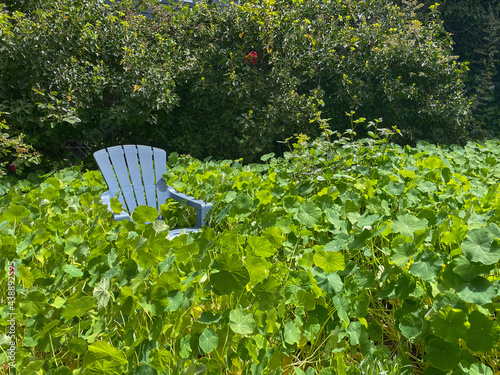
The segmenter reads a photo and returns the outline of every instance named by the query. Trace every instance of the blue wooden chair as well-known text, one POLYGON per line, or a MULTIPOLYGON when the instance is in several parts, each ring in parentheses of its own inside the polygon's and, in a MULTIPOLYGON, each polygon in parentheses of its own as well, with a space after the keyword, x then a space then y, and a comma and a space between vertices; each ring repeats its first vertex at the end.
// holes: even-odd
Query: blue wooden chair
POLYGON ((183 232, 196 232, 201 226, 205 225, 205 216, 212 207, 210 203, 198 200, 176 191, 171 187, 167 186, 162 176, 166 172, 167 158, 164 150, 147 146, 135 145, 124 145, 111 147, 95 152, 94 157, 107 184, 109 190, 101 195, 101 199, 111 210, 110 199, 116 196, 126 210, 118 214, 114 214, 114 219, 118 221, 126 219, 131 220, 131 216, 136 206, 147 205, 160 210, 160 205, 165 203, 166 199, 174 199, 178 201, 186 200, 188 204, 196 209, 196 224, 195 228, 176 229, 169 232, 171 239, 183 232))

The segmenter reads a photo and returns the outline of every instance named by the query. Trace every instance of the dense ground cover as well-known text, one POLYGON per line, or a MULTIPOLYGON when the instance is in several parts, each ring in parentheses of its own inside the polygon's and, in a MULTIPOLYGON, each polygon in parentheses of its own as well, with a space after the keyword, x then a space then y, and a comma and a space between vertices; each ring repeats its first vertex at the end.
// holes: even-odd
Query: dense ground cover
MULTIPOLYGON (((16 267, 15 304, 16 365, 23 373, 54 374, 204 374, 412 374, 493 374, 500 366, 499 339, 500 238, 499 141, 443 149, 423 143, 414 148, 394 146, 376 135, 392 133, 372 127, 373 137, 357 143, 345 137, 335 140, 325 127, 325 137, 312 141, 301 135, 282 159, 266 154, 260 164, 244 165, 241 160, 203 161, 171 153, 165 177, 171 186, 214 203, 209 227, 192 236, 183 235, 171 241, 166 237, 168 226, 185 225, 182 205, 168 204, 169 221, 151 223, 158 213, 141 206, 134 214, 134 222, 115 223, 98 198, 104 187, 99 172, 64 169, 35 186, 24 180, 0 198, 0 278, 7 281, 8 265, 12 260, 16 267)), ((7 283, 1 284, 1 324, 7 332, 10 308, 7 283)), ((1 335, 2 349, 10 341, 1 335)), ((0 356, 2 363, 8 359, 5 350, 0 356)))

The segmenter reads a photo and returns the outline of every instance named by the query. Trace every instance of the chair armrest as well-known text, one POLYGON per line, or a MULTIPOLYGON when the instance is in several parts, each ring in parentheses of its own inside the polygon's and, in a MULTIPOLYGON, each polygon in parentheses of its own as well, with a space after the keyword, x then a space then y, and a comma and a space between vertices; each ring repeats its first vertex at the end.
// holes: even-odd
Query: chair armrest
POLYGON ((169 193, 169 197, 178 201, 186 200, 188 205, 193 206, 196 210, 196 224, 195 228, 199 228, 205 224, 205 217, 212 207, 211 203, 191 197, 182 193, 177 192, 176 190, 171 187, 167 187, 169 193))

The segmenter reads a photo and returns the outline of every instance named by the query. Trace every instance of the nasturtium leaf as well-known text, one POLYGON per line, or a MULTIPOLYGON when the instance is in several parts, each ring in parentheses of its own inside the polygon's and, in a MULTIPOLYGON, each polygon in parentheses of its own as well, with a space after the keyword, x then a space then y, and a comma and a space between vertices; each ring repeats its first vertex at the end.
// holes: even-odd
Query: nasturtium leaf
POLYGON ((260 257, 268 257, 272 256, 276 252, 276 248, 266 239, 262 237, 254 236, 249 235, 247 239, 248 244, 252 250, 253 255, 260 257))
POLYGON ((232 204, 233 209, 234 213, 239 214, 244 214, 250 212, 253 207, 253 198, 246 194, 238 194, 234 200, 232 204))
POLYGON ((271 191, 267 190, 259 190, 256 195, 257 199, 259 200, 259 204, 262 205, 266 205, 272 202, 272 196, 271 191))
POLYGON ((325 273, 329 273, 344 270, 345 264, 344 255, 340 252, 328 252, 321 250, 317 250, 313 256, 313 260, 318 267, 322 268, 325 273))
POLYGON ((437 190, 436 185, 429 181, 419 181, 417 184, 417 188, 420 192, 425 193, 432 193, 436 191, 437 190))
POLYGON ((337 314, 341 320, 347 323, 351 322, 350 321, 349 312, 350 314, 351 306, 350 300, 347 296, 343 296, 335 295, 332 300, 336 309, 337 309, 337 314))
POLYGON ((409 269, 410 273, 420 278, 425 281, 433 281, 436 277, 438 273, 442 268, 443 264, 442 260, 437 254, 426 249, 422 253, 421 255, 417 257, 417 261, 411 264, 409 269))
POLYGON ((476 262, 472 262, 466 256, 461 256, 453 260, 453 271, 466 281, 470 281, 482 274, 485 275, 489 274, 492 269, 496 266, 494 264, 488 265, 476 262))
POLYGON ((347 332, 349 336, 351 345, 363 345, 368 339, 368 333, 366 329, 361 322, 357 321, 350 323, 347 329, 347 332))
POLYGON ((500 246, 497 245, 496 241, 493 242, 494 236, 485 228, 481 228, 479 229, 473 229, 468 232, 465 239, 462 243, 461 247, 465 255, 472 261, 488 265, 496 263, 500 260, 500 246))
POLYGON ((26 296, 21 298, 19 303, 20 309, 26 316, 34 316, 42 312, 44 308, 48 303, 47 298, 43 292, 39 290, 30 290, 26 296))
POLYGON ((211 328, 206 328, 200 336, 199 339, 199 345, 205 354, 207 354, 211 352, 217 347, 218 343, 218 338, 219 340, 217 333, 211 328))
POLYGON ((492 369, 486 365, 482 363, 475 363, 470 366, 468 375, 494 375, 492 369))
POLYGON ((222 315, 220 314, 215 314, 215 316, 212 312, 208 311, 204 311, 200 316, 197 321, 200 323, 204 324, 208 324, 217 323, 222 317, 222 315))
POLYGON ((283 201, 283 209, 288 213, 294 213, 298 212, 300 205, 300 203, 297 197, 293 196, 287 196, 283 201))
POLYGON ((427 355, 427 359, 431 365, 443 371, 450 371, 458 365, 460 357, 460 346, 456 343, 449 343, 438 337, 434 337, 429 339, 426 343, 425 347, 425 351, 427 355))
POLYGON ((402 334, 408 339, 412 340, 418 337, 423 331, 424 319, 415 313, 408 313, 400 317, 398 326, 402 334))
POLYGON ((124 368, 128 363, 127 359, 123 351, 116 348, 104 341, 96 341, 89 345, 88 349, 83 359, 83 366, 86 374, 99 375, 120 375, 124 373, 124 368))
POLYGON ((466 302, 474 303, 478 305, 484 305, 492 302, 492 299, 498 297, 497 293, 496 288, 492 285, 490 281, 480 276, 475 278, 471 281, 465 282, 457 289, 457 295, 466 302))
POLYGON ((59 367, 55 370, 54 375, 73 375, 73 371, 70 368, 66 366, 63 366, 59 367))
POLYGON ((9 260, 15 259, 17 255, 16 252, 16 239, 14 236, 6 234, 2 234, 0 237, 0 259, 5 258, 9 260))
POLYGON ((240 292, 250 280, 250 276, 248 271, 244 266, 240 256, 237 254, 222 253, 217 257, 212 266, 213 272, 210 276, 210 281, 213 287, 221 294, 230 294, 233 292, 240 292))
POLYGON ((291 345, 298 343, 301 337, 301 333, 300 328, 295 325, 291 320, 289 320, 285 322, 284 329, 284 338, 285 342, 291 345))
POLYGON ((181 338, 180 343, 180 349, 179 353, 181 357, 181 358, 185 359, 189 357, 191 352, 192 352, 191 341, 191 335, 189 334, 181 338))
POLYGON ((424 229, 428 226, 428 221, 425 219, 420 219, 413 215, 409 214, 399 215, 396 221, 393 222, 391 226, 393 232, 401 234, 405 236, 410 236, 416 231, 424 229))
POLYGON ((404 194, 405 190, 405 184, 397 182, 391 181, 382 189, 384 190, 391 195, 396 196, 398 196, 404 194))
POLYGON ((255 321, 252 313, 246 313, 241 309, 237 309, 235 310, 231 310, 229 314, 229 325, 232 331, 235 333, 243 335, 248 335, 252 334, 255 328, 255 321))
POLYGON ((470 324, 470 327, 465 336, 465 340, 469 349, 475 352, 481 352, 486 353, 493 349, 494 345, 497 345, 500 340, 500 325, 494 320, 490 319, 479 311, 475 310, 469 314, 468 320, 470 324))
POLYGON ((93 297, 97 299, 97 302, 98 308, 106 307, 111 297, 110 290, 110 282, 109 278, 103 278, 94 286, 93 293, 93 297))
POLYGON ((281 281, 276 277, 271 275, 255 286, 252 291, 255 296, 258 303, 258 310, 269 310, 273 308, 278 305, 283 297, 283 286, 281 281))
POLYGON ((159 316, 165 309, 169 304, 169 294, 168 290, 161 286, 156 283, 152 286, 151 294, 151 298, 152 312, 153 316, 159 316))
POLYGON ((86 353, 88 346, 86 340, 80 337, 73 337, 69 340, 68 344, 69 350, 73 353, 77 355, 82 355, 86 353))
POLYGON ((24 286, 24 288, 28 289, 32 286, 34 281, 34 277, 31 271, 26 265, 22 264, 21 265, 18 269, 19 276, 24 286))
POLYGON ((315 296, 312 292, 303 290, 304 289, 299 289, 296 293, 296 298, 299 303, 304 309, 306 311, 314 310, 316 306, 315 301, 315 296))
POLYGON ((296 215, 296 219, 307 228, 313 228, 318 222, 321 219, 322 213, 321 209, 313 202, 307 201, 301 204, 298 211, 296 215))
POLYGON ((461 309, 455 309, 450 306, 446 306, 432 315, 430 321, 432 330, 435 335, 450 343, 456 342, 460 338, 466 333, 470 325, 467 320, 467 316, 461 309))
POLYGON ((417 255, 417 252, 413 243, 407 242, 392 249, 392 253, 390 257, 391 260, 396 266, 401 267, 405 266, 410 260, 410 257, 413 257, 417 255))
POLYGON ((67 321, 75 317, 81 317, 87 314, 87 312, 97 306, 95 299, 89 296, 85 296, 80 298, 69 300, 67 302, 67 307, 63 309, 62 315, 67 321))
POLYGON ((330 273, 324 274, 318 273, 314 276, 316 280, 318 287, 322 289, 326 294, 326 298, 332 298, 336 293, 340 293, 343 289, 343 283, 340 277, 337 273, 330 273))
POLYGON ((416 283, 413 277, 410 276, 405 273, 402 273, 396 283, 395 286, 394 293, 395 291, 395 297, 401 300, 405 299, 414 291, 416 287, 416 283))
POLYGON ((121 202, 117 199, 115 198, 111 198, 110 203, 111 210, 112 210, 114 214, 120 214, 123 210, 123 206, 121 202))
POLYGON ((158 210, 152 207, 144 205, 135 208, 133 212, 131 217, 134 222, 138 224, 144 224, 148 222, 153 222, 158 218, 160 214, 158 210))
POLYGON ((163 272, 160 276, 156 284, 158 287, 168 290, 166 291, 179 290, 181 289, 181 284, 180 279, 177 273, 178 272, 173 270, 169 272, 163 272))
POLYGON ((286 238, 282 233, 281 229, 274 226, 266 228, 262 233, 262 236, 266 239, 277 249, 279 249, 282 245, 286 238))
POLYGON ((19 205, 9 205, 7 209, 3 214, 3 218, 8 220, 12 223, 21 219, 26 216, 29 216, 30 212, 26 207, 19 205))
POLYGON ((429 156, 422 162, 423 166, 428 168, 431 169, 441 169, 445 167, 447 167, 446 166, 440 158, 436 156, 429 156))
POLYGON ((261 257, 256 257, 249 255, 244 258, 244 267, 248 270, 250 277, 250 283, 254 285, 264 280, 267 276, 269 272, 268 270, 270 266, 269 262, 265 259, 261 257))
POLYGON ((79 277, 83 275, 83 273, 80 269, 75 266, 70 264, 67 264, 63 266, 63 268, 64 272, 68 274, 72 277, 79 277))
MULTIPOLYGON (((141 363, 143 364, 133 366, 129 374, 130 375, 157 375, 158 373, 156 369, 152 366, 148 364, 144 363, 141 363)), ((151 360, 151 352, 156 349, 154 349, 149 352, 150 363, 152 363, 151 360)))

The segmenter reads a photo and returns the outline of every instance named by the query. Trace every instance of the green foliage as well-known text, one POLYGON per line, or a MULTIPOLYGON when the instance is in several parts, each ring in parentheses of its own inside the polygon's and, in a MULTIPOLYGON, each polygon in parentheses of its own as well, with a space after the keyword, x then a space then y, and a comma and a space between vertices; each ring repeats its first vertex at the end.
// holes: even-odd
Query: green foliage
POLYGON ((25 133, 36 148, 53 154, 57 152, 67 140, 97 143, 111 139, 115 142, 130 139, 132 132, 136 143, 149 143, 162 131, 155 125, 159 109, 171 109, 177 100, 172 91, 173 86, 172 75, 176 69, 172 59, 174 41, 155 27, 150 27, 140 12, 140 7, 132 2, 120 1, 109 7, 104 0, 76 2, 55 0, 41 3, 25 13, 17 12, 7 12, 2 6, 0 20, 0 50, 2 51, 0 101, 9 123, 15 131, 25 133))
MULTIPOLYGON (((7 124, 4 121, 0 121, 0 179, 9 174, 18 175, 22 173, 23 168, 32 166, 39 163, 40 159, 39 153, 35 151, 31 145, 26 144, 23 140, 24 136, 23 135, 13 136, 12 135, 7 124)), ((0 195, 6 192, 0 187, 0 195)), ((0 115, 3 114, 1 111, 0 115)))
POLYGON ((225 374, 242 373, 351 374, 469 373, 491 373, 499 354, 500 327, 498 320, 500 277, 496 253, 500 236, 498 142, 470 143, 465 147, 440 148, 422 143, 417 148, 395 146, 386 140, 396 133, 370 123, 371 138, 351 143, 352 131, 336 139, 325 125, 323 137, 310 141, 301 135, 282 158, 265 155, 262 163, 243 166, 239 161, 204 161, 171 153, 165 176, 169 185, 215 203, 209 219, 212 227, 170 240, 161 221, 151 223, 157 213, 140 206, 136 222, 115 222, 99 197, 105 186, 98 171, 81 173, 78 168, 67 169, 47 178, 40 184, 19 183, 0 199, 0 278, 7 279, 8 263, 15 263, 15 304, 2 300, 0 323, 7 327, 11 308, 16 312, 17 366, 48 374, 82 370, 89 373, 190 373, 225 374))
POLYGON ((460 142, 466 134, 467 104, 462 79, 466 67, 456 63, 451 53, 450 41, 434 11, 420 22, 415 13, 417 6, 409 2, 400 8, 388 0, 357 1, 257 0, 227 5, 225 9, 202 2, 191 8, 167 7, 151 2, 117 2, 110 7, 101 0, 88 0, 78 3, 53 0, 34 7, 15 1, 10 9, 22 9, 25 13, 3 10, 0 20, 1 29, 0 100, 15 131, 27 133, 37 149, 57 150, 67 139, 100 143, 146 143, 199 157, 236 158, 254 161, 262 154, 275 151, 277 142, 296 133, 317 134, 317 121, 329 117, 331 129, 343 131, 350 123, 343 113, 353 111, 367 118, 383 118, 386 123, 399 126, 404 136, 397 141, 414 144, 419 138, 432 142, 460 142), (147 18, 138 14, 145 9, 149 9, 147 18))
MULTIPOLYGON (((500 64, 500 51, 498 47, 500 43, 500 0, 446 0, 441 2, 437 8, 445 29, 450 32, 454 42, 453 51, 458 55, 459 61, 467 61, 470 70, 466 82, 467 90, 470 94, 473 104, 473 115, 474 135, 490 136, 499 134, 500 128, 499 116, 500 112, 500 64)), ((434 0, 419 0, 427 7, 432 6, 436 8, 434 0)))

